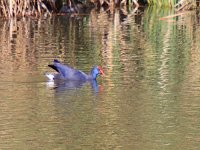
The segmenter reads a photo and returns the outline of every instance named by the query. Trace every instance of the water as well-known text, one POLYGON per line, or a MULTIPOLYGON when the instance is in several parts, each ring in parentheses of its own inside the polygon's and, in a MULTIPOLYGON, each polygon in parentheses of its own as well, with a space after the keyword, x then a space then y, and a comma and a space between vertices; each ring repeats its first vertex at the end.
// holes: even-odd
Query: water
POLYGON ((198 12, 191 11, 176 17, 164 20, 160 18, 173 14, 172 10, 159 10, 152 7, 135 13, 134 10, 118 10, 113 14, 101 11, 100 12, 92 11, 91 14, 78 16, 53 16, 49 18, 29 18, 7 21, 1 21, 0 26, 0 119, 0 149, 100 149, 123 149, 158 150, 163 149, 168 150, 199 149, 200 129, 200 66, 199 21, 198 12), (99 77, 96 84, 86 83, 80 86, 75 86, 71 83, 56 85, 45 78, 43 73, 54 71, 47 67, 55 58, 87 73, 93 65, 101 65, 106 75, 104 78, 99 77))

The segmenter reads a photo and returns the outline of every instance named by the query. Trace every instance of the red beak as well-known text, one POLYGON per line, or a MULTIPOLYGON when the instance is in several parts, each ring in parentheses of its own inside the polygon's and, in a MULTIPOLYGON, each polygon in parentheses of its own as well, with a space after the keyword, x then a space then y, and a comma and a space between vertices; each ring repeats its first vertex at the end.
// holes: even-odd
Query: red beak
POLYGON ((105 75, 101 67, 98 67, 99 72, 100 76, 103 76, 101 77, 105 76, 105 75))

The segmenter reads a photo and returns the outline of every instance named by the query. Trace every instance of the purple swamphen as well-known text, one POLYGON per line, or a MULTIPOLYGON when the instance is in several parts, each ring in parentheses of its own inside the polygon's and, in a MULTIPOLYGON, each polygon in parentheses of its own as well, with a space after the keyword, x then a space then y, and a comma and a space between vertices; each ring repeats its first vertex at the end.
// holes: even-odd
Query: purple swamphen
POLYGON ((91 73, 87 74, 79 70, 74 69, 70 67, 67 65, 62 64, 61 62, 55 59, 53 62, 53 64, 49 65, 48 66, 58 72, 57 74, 53 74, 47 73, 45 74, 48 79, 52 81, 55 80, 60 80, 77 81, 87 81, 96 80, 96 79, 98 75, 103 76, 104 76, 104 73, 101 67, 97 66, 93 67, 90 72, 91 73))

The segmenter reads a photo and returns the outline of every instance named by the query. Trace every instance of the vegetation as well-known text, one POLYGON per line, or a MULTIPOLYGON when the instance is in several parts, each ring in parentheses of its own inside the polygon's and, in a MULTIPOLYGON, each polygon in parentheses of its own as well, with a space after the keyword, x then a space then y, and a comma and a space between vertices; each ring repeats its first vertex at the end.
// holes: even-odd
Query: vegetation
POLYGON ((9 18, 9 17, 28 16, 38 16, 42 14, 46 14, 51 15, 53 11, 54 12, 59 12, 62 6, 64 7, 63 12, 67 12, 76 13, 83 12, 78 10, 82 9, 86 9, 91 6, 96 7, 106 7, 110 9, 114 9, 115 7, 119 7, 127 5, 135 5, 137 8, 141 3, 145 4, 144 3, 151 5, 163 6, 172 7, 176 7, 177 9, 178 10, 195 8, 196 6, 196 0, 181 0, 177 2, 177 0, 80 0, 29 0, 0 0, 0 15, 9 18))
POLYGON ((176 4, 176 0, 148 0, 148 4, 150 5, 154 5, 163 6, 174 7, 176 4))
POLYGON ((36 15, 40 14, 45 11, 49 13, 49 11, 43 1, 39 0, 1 0, 0 3, 1 4, 0 11, 1 15, 5 16, 6 17, 20 16, 31 15, 36 15))
POLYGON ((191 9, 196 8, 196 0, 180 0, 175 6, 177 10, 178 11, 183 10, 187 10, 191 9))

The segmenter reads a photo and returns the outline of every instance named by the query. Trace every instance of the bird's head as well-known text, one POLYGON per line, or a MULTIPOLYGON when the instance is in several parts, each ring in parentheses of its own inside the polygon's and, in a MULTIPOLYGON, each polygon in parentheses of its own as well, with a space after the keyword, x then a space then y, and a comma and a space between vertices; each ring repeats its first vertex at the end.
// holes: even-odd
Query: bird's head
POLYGON ((101 77, 105 76, 105 75, 101 67, 100 66, 97 66, 93 67, 91 71, 91 76, 92 74, 93 79, 96 79, 98 75, 103 76, 101 77))

